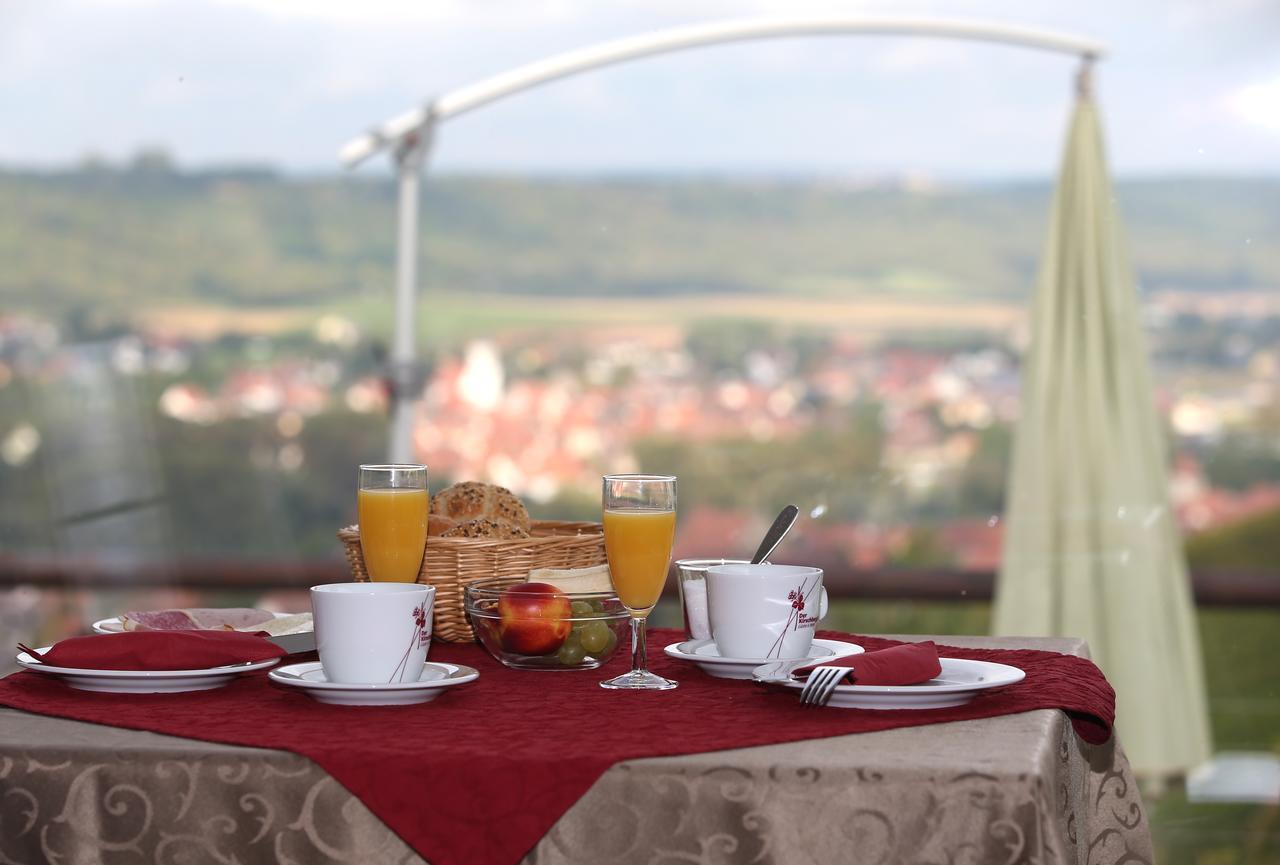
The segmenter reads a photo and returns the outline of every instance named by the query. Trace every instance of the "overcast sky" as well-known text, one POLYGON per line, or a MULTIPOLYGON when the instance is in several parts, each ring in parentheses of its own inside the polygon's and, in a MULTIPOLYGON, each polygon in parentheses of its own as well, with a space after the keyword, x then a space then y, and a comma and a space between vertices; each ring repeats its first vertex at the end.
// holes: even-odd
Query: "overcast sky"
MULTIPOLYGON (((270 163, 295 171, 335 171, 337 149, 352 135, 433 95, 513 66, 596 41, 705 20, 745 15, 937 12, 955 17, 994 18, 1091 35, 1108 43, 1114 53, 1099 69, 1098 88, 1117 174, 1280 172, 1280 0, 989 0, 911 3, 726 0, 127 0, 0 0, 0 165, 64 164, 92 153, 118 160, 147 145, 164 146, 186 166, 241 162, 270 163)), ((575 173, 692 171, 872 174, 917 172, 942 178, 1046 176, 1056 164, 1070 102, 1072 59, 1010 47, 883 37, 830 37, 721 46, 634 62, 547 86, 452 121, 442 131, 434 163, 442 170, 575 173)), ((365 172, 386 172, 385 160, 365 172)))

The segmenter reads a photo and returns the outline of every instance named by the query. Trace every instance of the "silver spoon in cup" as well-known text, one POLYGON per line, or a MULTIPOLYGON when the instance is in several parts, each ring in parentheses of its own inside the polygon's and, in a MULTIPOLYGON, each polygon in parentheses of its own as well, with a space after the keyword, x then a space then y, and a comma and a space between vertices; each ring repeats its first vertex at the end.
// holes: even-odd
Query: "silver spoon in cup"
POLYGON ((763 563, 784 538, 796 521, 799 511, 798 507, 792 503, 782 509, 765 535, 757 550, 751 559, 751 564, 763 563))

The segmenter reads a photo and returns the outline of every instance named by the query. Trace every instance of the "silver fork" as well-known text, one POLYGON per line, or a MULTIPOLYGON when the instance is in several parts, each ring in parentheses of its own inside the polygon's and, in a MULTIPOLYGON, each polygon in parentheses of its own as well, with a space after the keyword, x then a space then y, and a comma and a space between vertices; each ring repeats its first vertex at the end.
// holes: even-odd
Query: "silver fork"
POLYGON ((830 698, 839 683, 849 671, 847 667, 821 665, 815 668, 809 675, 801 692, 800 701, 802 705, 813 705, 818 706, 825 705, 830 698))

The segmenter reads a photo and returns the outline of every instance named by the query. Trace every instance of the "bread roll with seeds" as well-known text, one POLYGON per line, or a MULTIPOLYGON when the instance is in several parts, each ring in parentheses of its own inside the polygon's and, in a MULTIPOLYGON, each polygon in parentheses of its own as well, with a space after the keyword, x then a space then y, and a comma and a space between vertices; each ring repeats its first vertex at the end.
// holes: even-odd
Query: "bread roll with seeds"
POLYGON ((460 523, 477 519, 486 519, 503 522, 519 528, 527 534, 530 528, 529 514, 522 502, 509 490, 503 487, 479 482, 470 481, 455 484, 438 493, 431 499, 430 514, 454 519, 460 523))
POLYGON ((483 517, 462 522, 443 533, 440 537, 449 538, 461 538, 505 540, 530 538, 529 532, 519 527, 503 521, 483 517))

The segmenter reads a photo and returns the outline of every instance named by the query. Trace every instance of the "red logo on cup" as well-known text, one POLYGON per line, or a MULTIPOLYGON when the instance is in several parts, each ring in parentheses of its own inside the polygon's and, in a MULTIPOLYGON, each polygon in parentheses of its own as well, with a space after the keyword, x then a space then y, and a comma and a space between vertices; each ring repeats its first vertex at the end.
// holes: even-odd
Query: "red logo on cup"
POLYGON ((415 648, 421 648, 427 645, 430 639, 430 631, 427 626, 425 605, 415 606, 411 613, 415 625, 415 629, 405 653, 401 661, 391 675, 388 682, 402 681, 407 667, 408 658, 415 648))
POLYGON ((802 627, 815 627, 818 621, 817 617, 805 614, 807 597, 817 588, 820 581, 820 577, 814 580, 813 586, 807 588, 807 582, 790 591, 787 596, 791 604, 792 611, 781 632, 771 647, 767 657, 772 658, 777 657, 781 651, 783 641, 788 631, 797 631, 802 627))

